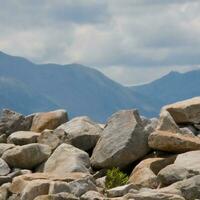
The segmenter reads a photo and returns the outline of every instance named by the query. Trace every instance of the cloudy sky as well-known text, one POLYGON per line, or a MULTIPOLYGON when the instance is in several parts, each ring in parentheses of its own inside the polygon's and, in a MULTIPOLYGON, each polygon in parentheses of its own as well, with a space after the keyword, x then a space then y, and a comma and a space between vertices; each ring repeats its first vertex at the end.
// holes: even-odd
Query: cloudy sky
POLYGON ((80 63, 98 69, 115 80, 127 85, 145 83, 157 78, 171 70, 186 71, 200 67, 200 0, 0 0, 0 50, 10 54, 23 56, 35 62, 40 63, 54 62, 59 63, 80 63))

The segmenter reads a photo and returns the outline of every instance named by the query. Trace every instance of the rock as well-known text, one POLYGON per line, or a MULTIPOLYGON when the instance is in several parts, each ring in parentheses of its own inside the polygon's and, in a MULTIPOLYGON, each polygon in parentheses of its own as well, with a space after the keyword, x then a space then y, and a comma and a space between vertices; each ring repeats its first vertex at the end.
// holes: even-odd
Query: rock
POLYGON ((21 200, 34 200, 37 196, 42 195, 48 194, 50 185, 50 182, 46 180, 35 180, 30 182, 29 182, 25 187, 22 192, 21 195, 21 200))
POLYGON ((8 165, 4 160, 0 158, 0 176, 7 175, 10 171, 10 169, 8 165))
POLYGON ((194 172, 186 169, 185 168, 180 166, 177 166, 174 164, 170 165, 169 165, 163 169, 158 173, 158 178, 159 180, 162 184, 162 186, 167 186, 179 181, 189 178, 195 175, 197 175, 198 174, 194 172))
POLYGON ((6 134, 2 134, 1 136, 0 134, 0 143, 7 143, 7 139, 6 134))
POLYGON ((9 188, 10 184, 5 184, 1 186, 0 189, 0 200, 7 200, 9 195, 9 188))
POLYGON ((175 159, 175 156, 170 156, 172 157, 164 158, 149 158, 142 161, 135 167, 129 178, 129 182, 138 187, 143 187, 156 188, 158 187, 160 183, 158 178, 157 177, 158 172, 162 169, 168 165, 173 163, 175 159))
POLYGON ((52 173, 57 174, 64 175, 65 173, 74 172, 84 172, 88 173, 89 171, 90 164, 89 155, 85 152, 69 144, 61 144, 61 145, 57 147, 53 153, 46 162, 44 166, 44 172, 52 173))
POLYGON ((167 131, 175 133, 180 133, 180 130, 178 126, 175 122, 173 118, 172 117, 169 112, 164 109, 162 109, 160 115, 159 122, 157 128, 157 130, 163 131, 167 131))
POLYGON ((176 194, 182 196, 187 200, 194 200, 199 198, 200 196, 200 186, 199 188, 200 182, 200 175, 199 175, 192 177, 188 179, 174 183, 171 185, 167 187, 163 188, 159 190, 160 192, 167 193, 176 194))
POLYGON ((128 193, 130 191, 128 190, 135 189, 135 186, 132 184, 128 184, 126 185, 120 186, 110 189, 106 191, 108 197, 121 197, 128 193))
POLYGON ((102 188, 106 188, 105 187, 106 176, 96 179, 96 181, 95 181, 97 186, 102 188))
POLYGON ((61 181, 54 181, 52 182, 51 182, 49 190, 49 194, 55 194, 59 193, 64 192, 70 193, 70 188, 68 183, 61 181))
POLYGON ((67 112, 64 110, 56 110, 56 111, 41 113, 37 113, 33 118, 31 129, 31 131, 37 132, 41 132, 46 129, 54 130, 56 128, 60 125, 68 121, 68 119, 67 112))
POLYGON ((59 176, 54 174, 44 173, 39 173, 27 174, 15 177, 12 182, 11 186, 10 187, 10 191, 13 193, 21 193, 23 189, 27 184, 27 183, 31 181, 40 179, 52 181, 60 181, 69 182, 81 179, 88 177, 90 177, 91 176, 85 173, 75 172, 71 172, 73 173, 64 174, 59 176))
POLYGON ((10 149, 14 148, 16 146, 14 144, 0 143, 0 158, 3 154, 3 153, 10 149))
POLYGON ((154 133, 150 134, 149 138, 148 143, 151 148, 163 151, 178 153, 181 153, 194 150, 199 150, 200 148, 200 138, 198 137, 185 135, 172 133, 173 132, 161 131, 155 131, 154 133))
POLYGON ((15 148, 10 149, 3 153, 2 158, 7 162, 10 167, 26 169, 32 169, 44 161, 50 156, 51 152, 51 150, 49 146, 40 144, 29 144, 27 145, 19 146, 13 147, 15 148))
POLYGON ((64 130, 65 134, 65 141, 66 141, 74 146, 78 148, 86 151, 92 149, 96 144, 100 136, 100 134, 102 131, 102 130, 99 125, 90 120, 88 117, 77 117, 75 118, 64 124, 63 124, 56 129, 59 129, 64 130))
POLYGON ((94 191, 89 191, 87 192, 80 197, 80 200, 105 200, 105 198, 101 193, 94 191))
POLYGON ((14 132, 23 130, 23 131, 31 129, 30 128, 31 122, 29 118, 27 118, 20 114, 10 110, 4 109, 0 114, 0 135, 5 134, 8 136, 12 133, 14 132))
POLYGON ((145 191, 141 191, 134 193, 130 193, 124 196, 124 199, 143 200, 185 200, 184 198, 179 195, 167 193, 163 193, 158 190, 143 190, 145 191))
POLYGON ((72 194, 68 193, 64 192, 66 193, 51 194, 47 195, 41 195, 35 198, 34 200, 78 200, 80 199, 76 197, 72 194))
POLYGON ((185 123, 196 123, 196 124, 200 123, 200 111, 199 113, 200 107, 200 97, 196 97, 187 100, 178 102, 170 105, 165 106, 164 109, 168 111, 171 115, 176 123, 178 124, 185 123))
POLYGON ((20 200, 20 195, 18 194, 13 194, 10 196, 9 197, 7 200, 20 200))
POLYGON ((149 152, 148 142, 148 135, 144 128, 143 123, 137 111, 138 110, 123 110, 116 113, 111 117, 103 131, 101 136, 93 152, 91 159, 91 163, 93 167, 97 168, 101 168, 118 167, 122 168, 126 166, 136 160, 141 158, 149 152))
POLYGON ((15 132, 11 134, 8 138, 8 143, 12 143, 16 145, 24 145, 32 143, 37 143, 37 138, 39 137, 40 133, 38 133, 30 131, 17 131, 19 132, 15 132))
POLYGON ((37 142, 41 144, 45 144, 50 146, 53 150, 57 147, 59 146, 60 142, 59 138, 54 134, 52 130, 49 130, 47 129, 43 131, 37 139, 37 142))
POLYGON ((94 181, 91 177, 88 177, 74 181, 70 182, 69 185, 71 193, 78 197, 79 197, 85 193, 89 191, 97 191, 97 189, 94 183, 94 181))

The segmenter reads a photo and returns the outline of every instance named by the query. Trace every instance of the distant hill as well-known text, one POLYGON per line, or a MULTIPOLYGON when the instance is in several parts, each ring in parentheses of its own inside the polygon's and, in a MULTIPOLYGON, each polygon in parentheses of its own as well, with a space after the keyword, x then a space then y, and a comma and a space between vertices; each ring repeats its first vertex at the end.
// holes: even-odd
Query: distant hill
POLYGON ((43 111, 50 110, 57 108, 64 108, 69 112, 69 116, 72 117, 80 115, 87 115, 97 121, 104 122, 112 113, 121 109, 134 108, 138 108, 143 115, 149 116, 156 112, 154 104, 151 100, 138 92, 133 91, 132 88, 125 87, 113 81, 98 71, 94 69, 77 64, 62 65, 52 64, 35 64, 23 58, 8 55, 0 51, 0 83, 2 86, 0 89, 1 102, 0 108, 7 107, 16 110, 25 114, 45 110, 43 111))
POLYGON ((200 70, 194 70, 184 73, 175 72, 173 71, 171 72, 165 76, 148 84, 138 86, 130 87, 133 92, 133 93, 138 92, 143 95, 146 96, 151 99, 154 103, 154 107, 156 111, 155 113, 152 113, 152 116, 158 114, 161 107, 167 104, 194 97, 195 96, 200 96, 200 70))

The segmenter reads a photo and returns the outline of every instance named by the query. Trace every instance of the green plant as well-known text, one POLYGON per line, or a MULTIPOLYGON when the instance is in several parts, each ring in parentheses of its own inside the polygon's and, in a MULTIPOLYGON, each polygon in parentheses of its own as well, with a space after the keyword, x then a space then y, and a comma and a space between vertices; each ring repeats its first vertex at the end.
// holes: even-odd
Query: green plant
POLYGON ((106 189, 110 189, 118 186, 124 185, 128 182, 128 178, 127 174, 126 174, 122 172, 121 172, 119 168, 115 168, 115 167, 111 169, 110 169, 107 171, 105 185, 106 189))

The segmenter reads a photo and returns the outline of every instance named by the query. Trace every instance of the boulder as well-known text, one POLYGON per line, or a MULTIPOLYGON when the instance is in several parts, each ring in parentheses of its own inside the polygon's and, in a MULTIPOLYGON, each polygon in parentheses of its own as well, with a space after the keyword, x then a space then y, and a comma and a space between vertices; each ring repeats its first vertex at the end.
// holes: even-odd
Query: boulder
POLYGON ((118 167, 122 168, 126 166, 136 160, 140 159, 149 152, 148 141, 149 132, 144 130, 145 128, 137 110, 122 110, 112 115, 103 131, 101 136, 93 152, 91 159, 91 163, 93 167, 97 168, 101 168, 118 167))
POLYGON ((3 154, 3 153, 10 149, 14 148, 16 146, 14 144, 0 143, 0 158, 3 154))
POLYGON ((0 158, 0 176, 2 176, 7 175, 10 171, 10 169, 8 165, 4 160, 0 158))
POLYGON ((166 131, 158 131, 158 130, 149 135, 148 143, 151 148, 163 151, 178 153, 181 153, 189 151, 198 150, 200 149, 200 138, 195 136, 186 135, 178 134, 166 131))
POLYGON ((21 194, 21 200, 34 200, 37 196, 42 195, 48 194, 50 185, 50 182, 47 180, 34 180, 30 182, 26 185, 21 194))
POLYGON ((64 124, 63 124, 56 129, 60 129, 64 131, 65 135, 64 137, 66 142, 67 142, 78 148, 86 151, 92 149, 96 144, 100 136, 100 134, 102 131, 102 130, 99 125, 90 120, 88 117, 77 117, 75 118, 64 124))
POLYGON ((52 181, 60 181, 69 182, 85 178, 89 176, 88 174, 84 173, 77 172, 73 172, 71 173, 66 173, 63 175, 58 175, 46 173, 37 173, 27 174, 15 177, 12 182, 11 186, 10 187, 10 191, 13 193, 21 193, 23 189, 27 184, 27 183, 31 181, 40 179, 52 181))
POLYGON ((34 200, 78 200, 80 199, 76 197, 72 194, 64 192, 64 193, 53 194, 45 195, 41 195, 35 198, 34 200))
POLYGON ((30 131, 17 131, 19 132, 15 132, 11 134, 8 138, 8 143, 12 143, 16 145, 24 145, 32 143, 36 143, 37 141, 38 136, 39 138, 40 133, 38 133, 30 131))
POLYGON ((57 174, 64 175, 67 173, 72 172, 84 172, 88 173, 89 171, 90 164, 89 155, 85 152, 69 144, 64 144, 64 143, 57 147, 53 153, 46 162, 44 166, 44 172, 57 174))
POLYGON ((168 111, 171 115, 176 123, 180 124, 183 123, 192 123, 196 124, 200 123, 200 97, 196 97, 187 100, 178 102, 170 105, 165 106, 164 109, 168 111))
POLYGON ((50 146, 53 150, 57 147, 58 147, 60 143, 60 139, 54 134, 52 130, 49 130, 47 129, 45 130, 41 133, 37 139, 37 142, 41 144, 45 144, 50 146))
POLYGON ((135 167, 129 178, 129 183, 131 183, 136 186, 139 187, 157 188, 158 187, 160 183, 158 178, 157 177, 158 172, 162 169, 168 165, 173 163, 175 159, 175 156, 170 156, 172 157, 164 158, 149 158, 142 161, 135 167))
POLYGON ((32 169, 44 161, 50 156, 51 152, 51 151, 50 147, 46 145, 40 144, 34 143, 36 144, 30 144, 21 146, 17 146, 11 149, 10 149, 3 153, 2 158, 7 162, 10 167, 26 169, 32 169))
POLYGON ((87 192, 80 197, 80 200, 105 200, 105 197, 100 193, 96 191, 89 191, 87 192))
POLYGON ((51 182, 49 190, 49 194, 55 194, 63 192, 67 192, 70 193, 70 189, 69 184, 63 181, 54 181, 52 182, 51 182))
POLYGON ((31 131, 37 132, 41 132, 46 129, 49 129, 53 130, 59 126, 60 125, 68 121, 68 119, 67 112, 64 110, 58 110, 49 112, 41 113, 36 113, 33 118, 31 129, 31 131))
POLYGON ((31 119, 28 117, 26 117, 16 112, 6 109, 5 109, 1 111, 0 116, 0 135, 5 134, 8 136, 12 133, 18 131, 25 131, 30 129, 31 123, 31 119))

